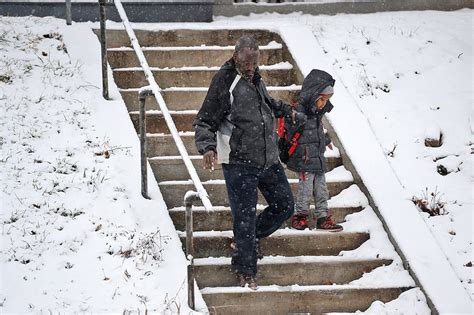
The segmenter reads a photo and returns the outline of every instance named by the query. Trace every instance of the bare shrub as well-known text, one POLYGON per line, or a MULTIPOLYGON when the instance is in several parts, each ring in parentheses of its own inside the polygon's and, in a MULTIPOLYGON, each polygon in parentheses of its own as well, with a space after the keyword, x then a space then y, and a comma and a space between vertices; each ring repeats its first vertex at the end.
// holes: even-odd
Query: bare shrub
POLYGON ((445 208, 446 203, 441 200, 443 194, 437 191, 437 187, 433 192, 429 192, 427 186, 424 191, 422 191, 421 197, 413 196, 411 200, 420 210, 427 213, 431 216, 444 215, 448 213, 445 208))
POLYGON ((162 236, 160 231, 158 229, 156 232, 148 233, 137 236, 133 233, 126 231, 122 237, 126 237, 131 240, 131 244, 125 248, 121 248, 117 253, 119 255, 125 258, 135 257, 144 264, 151 259, 153 261, 163 261, 162 253, 163 253, 165 243, 166 244, 169 239, 169 236, 162 236))

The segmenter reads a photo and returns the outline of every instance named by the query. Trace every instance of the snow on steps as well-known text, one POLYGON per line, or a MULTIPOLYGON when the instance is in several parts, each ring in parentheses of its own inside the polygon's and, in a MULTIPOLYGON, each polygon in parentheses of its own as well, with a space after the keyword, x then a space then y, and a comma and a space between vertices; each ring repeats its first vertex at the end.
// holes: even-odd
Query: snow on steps
MULTIPOLYGON (((163 157, 153 157, 149 158, 149 162, 152 168, 156 178, 160 181, 168 181, 178 179, 188 179, 189 175, 185 167, 181 157, 170 157, 167 156, 163 157)), ((191 160, 198 173, 201 180, 204 181, 219 179, 223 179, 222 169, 221 165, 216 165, 214 173, 202 168, 202 156, 191 156, 191 160)), ((327 155, 326 160, 328 171, 332 171, 333 169, 342 165, 342 159, 338 156, 331 156, 327 155)), ((286 174, 288 178, 297 178, 298 174, 287 169, 286 170, 286 174)))
MULTIPOLYGON (((218 67, 183 67, 181 68, 153 68, 151 70, 158 84, 161 88, 176 87, 197 87, 208 86, 212 78, 218 72, 218 67)), ((118 87, 123 89, 126 88, 137 88, 149 85, 141 68, 122 68, 113 70, 113 75, 118 87)), ((291 85, 296 79, 296 75, 294 69, 286 65, 279 67, 268 66, 267 68, 263 67, 260 72, 265 81, 270 85, 291 85)))
MULTIPOLYGON (((162 95, 170 110, 198 110, 202 104, 208 89, 208 87, 170 87, 162 89, 162 95)), ((267 89, 272 97, 276 99, 283 99, 288 101, 297 100, 301 86, 293 84, 286 86, 267 86, 267 89)), ((138 98, 138 88, 130 88, 128 89, 119 89, 123 99, 129 111, 139 111, 138 98)), ((155 100, 152 96, 146 100, 146 108, 152 110, 160 110, 155 100)))
MULTIPOLYGON (((180 47, 141 47, 148 62, 151 67, 163 67, 196 66, 219 66, 232 57, 234 46, 184 46, 180 47)), ((109 62, 112 68, 135 67, 139 66, 139 62, 132 48, 128 47, 110 48, 107 50, 109 62)), ((260 46, 260 64, 276 64, 283 60, 282 50, 281 49, 282 45, 276 42, 272 42, 264 46, 260 46)))
MULTIPOLYGON (((302 231, 295 231, 288 229, 279 230, 270 236, 261 240, 261 247, 263 255, 298 256, 315 256, 337 255, 342 251, 354 250, 370 238, 369 233, 363 232, 340 232, 336 233, 315 231, 310 230, 302 231)), ((194 233, 195 258, 212 257, 231 257, 233 250, 230 245, 233 237, 232 231, 199 231, 194 233)), ((185 242, 185 233, 178 232, 183 242, 185 242)))
MULTIPOLYGON (((352 311, 367 309, 374 300, 386 302, 398 297, 400 293, 414 285, 413 280, 407 276, 372 210, 368 207, 362 210, 367 204, 366 198, 353 183, 353 178, 344 167, 338 167, 328 174, 328 183, 333 197, 330 201, 330 207, 339 213, 338 221, 350 220, 342 224, 348 229, 340 233, 330 233, 311 230, 301 231, 281 229, 262 241, 262 250, 265 257, 259 262, 261 282, 257 291, 232 286, 233 276, 229 270, 230 242, 233 232, 229 230, 213 231, 217 226, 210 227, 196 232, 194 241, 196 250, 196 259, 197 285, 204 287, 201 291, 211 313, 228 314, 256 313, 263 314, 286 314, 290 312, 307 312, 352 311), (383 280, 378 286, 374 280, 366 281, 365 279, 381 276, 383 280), (327 273, 317 272, 323 268, 327 273)), ((195 115, 201 104, 212 76, 217 70, 217 65, 197 60, 188 64, 172 61, 167 64, 155 64, 154 74, 163 91, 163 95, 173 111, 190 110, 194 112, 172 113, 175 118, 195 115)), ((214 50, 186 48, 184 46, 214 45, 218 42, 224 45, 232 45, 243 32, 239 30, 221 30, 203 31, 189 30, 179 31, 174 30, 162 32, 138 31, 140 45, 153 47, 166 45, 178 47, 145 49, 146 53, 171 52, 170 56, 193 51, 193 55, 214 50)), ((289 102, 296 99, 301 88, 302 76, 283 42, 282 54, 290 63, 282 59, 269 62, 272 66, 262 69, 262 74, 272 94, 289 102)), ((114 77, 133 117, 137 108, 137 88, 146 84, 141 69, 128 68, 136 65, 128 64, 115 64, 114 77)), ((147 133, 148 156, 152 156, 151 164, 162 164, 174 170, 180 158, 175 157, 178 153, 165 129, 157 129, 157 133, 147 133)), ((170 213, 183 213, 182 198, 186 190, 193 187, 191 182, 174 177, 172 181, 163 181, 158 184, 169 208, 174 208, 170 213)), ((222 214, 230 218, 226 200, 226 194, 222 177, 216 177, 203 183, 209 190, 215 209, 206 213, 217 218, 222 214)), ((198 155, 195 149, 194 136, 188 119, 181 133, 184 144, 191 155, 198 155)), ((252 31, 260 43, 282 42, 277 34, 264 31, 252 31)), ((109 46, 121 47, 129 44, 120 31, 111 31, 109 46)), ((160 117, 156 103, 151 97, 147 104, 149 116, 160 117)), ((195 219, 209 221, 201 210, 197 206, 195 219)), ((114 54, 128 54, 128 49, 109 49, 114 54)), ((339 150, 335 150, 327 159, 340 159, 339 150)), ((192 157, 192 162, 200 163, 200 158, 192 157)), ((296 179, 289 179, 290 184, 295 187, 296 179)), ((158 180, 160 180, 160 170, 156 170, 158 180)), ((278 47, 272 47, 267 50, 277 51, 278 47)), ((177 216, 175 222, 182 220, 182 216, 177 216)), ((183 232, 177 232, 183 237, 183 232)))
MULTIPOLYGON (((226 207, 217 207, 220 209, 214 209, 210 212, 200 207, 193 207, 193 216, 194 220, 193 229, 196 231, 208 230, 210 227, 215 230, 232 230, 232 217, 230 208, 226 207)), ((355 213, 361 211, 362 207, 331 207, 330 210, 333 215, 333 220, 339 223, 343 222, 345 217, 349 214, 355 213)), ((185 211, 184 207, 177 207, 170 210, 170 216, 175 224, 175 228, 179 231, 185 231, 185 211)), ((257 205, 257 213, 261 213, 266 205, 257 205)), ((315 229, 315 220, 310 220, 310 227, 315 229)), ((314 211, 314 205, 311 205, 309 210, 314 211)), ((282 227, 286 227, 290 224, 285 222, 282 227)))
MULTIPOLYGON (((191 180, 177 180, 173 181, 165 181, 159 182, 160 190, 162 191, 165 202, 169 208, 176 207, 183 204, 183 196, 185 192, 192 189, 193 185, 191 180)), ((353 179, 351 173, 346 170, 343 166, 340 166, 327 173, 327 184, 330 196, 334 196, 338 194, 353 183, 353 179)), ((214 205, 228 205, 227 192, 224 181, 221 176, 221 179, 211 180, 202 183, 208 193, 214 205)), ((296 178, 291 178, 288 180, 294 194, 296 195, 298 179, 296 178)), ((260 192, 258 202, 262 203, 266 202, 260 192)), ((200 204, 198 201, 196 204, 200 204)))
MULTIPOLYGON (((208 212, 203 206, 193 206, 193 227, 195 231, 213 230, 217 231, 232 230, 232 218, 230 208, 226 206, 214 206, 212 210, 208 212)), ((334 220, 339 223, 344 222, 348 215, 360 212, 367 204, 367 200, 356 185, 351 186, 332 198, 328 202, 330 211, 332 212, 334 220)), ((185 206, 178 206, 180 207, 170 208, 169 212, 177 230, 180 231, 185 231, 185 206)), ((264 204, 257 204, 257 213, 261 212, 267 206, 264 204)), ((315 228, 315 221, 311 214, 309 224, 310 228, 315 228)), ((285 222, 281 228, 289 227, 289 222, 285 222)), ((310 205, 310 210, 314 211, 314 205, 310 205)))
POLYGON ((252 314, 285 315, 293 313, 304 313, 319 314, 336 311, 341 312, 354 312, 367 309, 375 300, 389 302, 411 287, 392 287, 378 288, 343 285, 321 286, 290 286, 284 287, 272 285, 274 286, 260 286, 256 292, 246 288, 235 287, 225 288, 206 288, 201 291, 204 299, 209 306, 210 314, 252 314))
MULTIPOLYGON (((199 46, 203 45, 210 46, 233 46, 240 36, 249 35, 249 30, 237 29, 211 29, 207 30, 185 29, 171 29, 158 31, 141 29, 137 29, 135 32, 138 41, 142 47, 170 47, 199 46)), ((126 33, 122 30, 122 26, 118 25, 120 29, 112 29, 114 25, 109 25, 107 31, 107 47, 111 48, 130 47, 130 41, 126 33)), ((272 46, 271 42, 275 42, 284 44, 278 34, 253 28, 251 31, 252 35, 261 46, 272 46)), ((95 33, 99 34, 98 28, 95 33)))

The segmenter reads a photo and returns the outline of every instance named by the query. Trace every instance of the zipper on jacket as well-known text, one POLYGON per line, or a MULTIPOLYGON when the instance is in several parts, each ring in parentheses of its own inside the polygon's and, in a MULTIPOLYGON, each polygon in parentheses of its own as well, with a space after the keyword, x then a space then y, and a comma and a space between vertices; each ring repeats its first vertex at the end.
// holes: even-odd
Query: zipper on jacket
MULTIPOLYGON (((268 152, 267 147, 267 140, 266 127, 264 115, 262 107, 263 106, 262 102, 264 102, 264 98, 262 99, 261 91, 260 91, 258 86, 253 84, 251 86, 255 91, 257 95, 259 104, 259 109, 261 120, 263 131, 264 151, 263 157, 264 155, 263 168, 267 168, 267 156, 268 152)), ((260 82, 257 84, 261 84, 260 82)))

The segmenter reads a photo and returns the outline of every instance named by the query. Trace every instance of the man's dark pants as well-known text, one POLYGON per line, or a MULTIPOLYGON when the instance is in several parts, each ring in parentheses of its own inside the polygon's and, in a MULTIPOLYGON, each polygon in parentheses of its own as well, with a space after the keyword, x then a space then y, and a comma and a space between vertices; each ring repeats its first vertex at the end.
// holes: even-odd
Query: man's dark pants
POLYGON ((232 264, 234 271, 255 276, 257 271, 257 261, 256 240, 268 236, 278 229, 284 221, 294 213, 294 205, 293 196, 288 181, 281 164, 278 163, 266 169, 237 164, 223 164, 223 169, 233 220, 234 241, 236 246, 232 259, 232 264), (268 205, 261 214, 256 215, 256 206, 258 197, 257 188, 261 191, 268 205))

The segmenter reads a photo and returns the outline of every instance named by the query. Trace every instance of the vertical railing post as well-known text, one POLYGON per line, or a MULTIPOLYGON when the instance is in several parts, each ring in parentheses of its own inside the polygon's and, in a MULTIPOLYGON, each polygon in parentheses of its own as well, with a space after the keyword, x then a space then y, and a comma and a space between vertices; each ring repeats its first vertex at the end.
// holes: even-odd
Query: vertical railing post
POLYGON ((104 99, 109 99, 108 84, 108 76, 107 57, 107 53, 106 30, 106 8, 107 0, 99 0, 100 14, 100 37, 101 47, 102 69, 102 83, 103 95, 104 99))
POLYGON ((203 206, 208 210, 213 209, 208 195, 190 158, 186 148, 179 134, 175 124, 161 93, 162 89, 157 85, 154 75, 147 62, 134 31, 130 24, 130 23, 120 0, 113 0, 118 13, 123 22, 126 31, 130 39, 130 42, 136 54, 145 75, 145 77, 155 94, 155 98, 158 104, 164 119, 180 154, 182 158, 193 184, 200 195, 203 206))
POLYGON ((150 87, 140 88, 139 95, 139 127, 140 141, 141 163, 141 192, 143 197, 147 199, 151 199, 148 195, 147 188, 147 169, 146 146, 147 148, 146 141, 146 98, 154 94, 150 87))
POLYGON ((71 25, 72 23, 71 6, 71 0, 67 0, 65 1, 66 5, 66 23, 67 25, 71 25))
POLYGON ((188 286, 188 304, 191 309, 195 309, 194 279, 194 255, 193 232, 193 227, 192 206, 194 201, 200 199, 198 193, 193 191, 189 191, 185 194, 184 201, 186 211, 185 215, 186 229, 186 256, 188 260, 187 274, 188 286))

